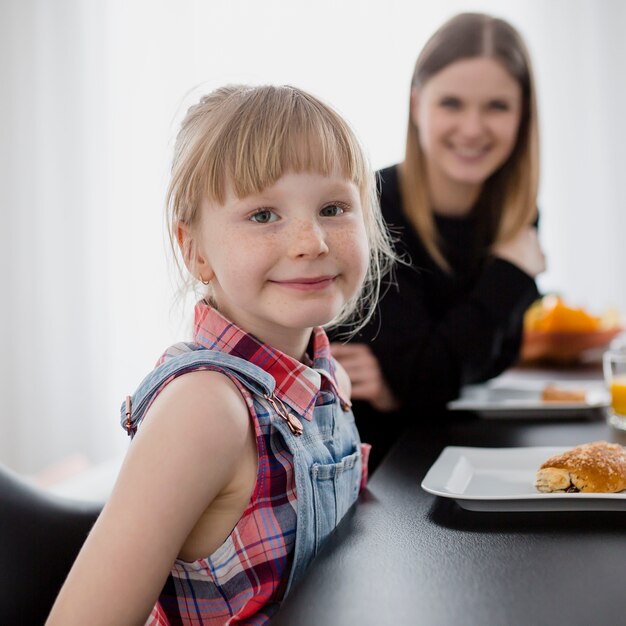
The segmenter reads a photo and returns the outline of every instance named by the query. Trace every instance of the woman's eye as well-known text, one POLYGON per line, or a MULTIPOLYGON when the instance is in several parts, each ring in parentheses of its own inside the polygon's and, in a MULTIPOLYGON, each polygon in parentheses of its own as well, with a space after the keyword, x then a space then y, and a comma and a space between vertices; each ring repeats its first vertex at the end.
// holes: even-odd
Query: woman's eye
POLYGON ((320 213, 323 217, 332 217, 340 215, 344 212, 344 208, 336 204, 331 204, 323 207, 320 213))
POLYGON ((253 214, 250 218, 250 220, 260 224, 265 224, 273 222, 277 220, 278 216, 272 211, 268 209, 261 209, 253 214))
POLYGON ((508 111, 510 107, 508 103, 504 101, 496 100, 497 101, 493 101, 490 103, 490 107, 492 110, 503 111, 508 111))
POLYGON ((457 109, 461 107, 461 101, 457 98, 450 97, 446 97, 441 100, 440 105, 445 108, 453 109, 457 109))

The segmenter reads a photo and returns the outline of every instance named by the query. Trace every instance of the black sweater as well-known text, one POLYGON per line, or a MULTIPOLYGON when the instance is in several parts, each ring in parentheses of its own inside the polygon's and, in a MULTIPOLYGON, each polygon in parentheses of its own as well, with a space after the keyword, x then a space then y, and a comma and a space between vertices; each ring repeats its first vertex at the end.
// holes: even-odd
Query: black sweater
MULTIPOLYGON (((480 249, 478 219, 476 215, 460 218, 434 216, 443 251, 452 269, 451 273, 444 272, 431 258, 403 211, 397 170, 396 166, 379 171, 382 213, 396 240, 396 250, 410 258, 410 266, 397 265, 395 271, 396 286, 389 286, 371 323, 350 341, 367 343, 379 360, 384 376, 404 407, 416 409, 415 419, 427 418, 426 413, 443 408, 446 402, 457 397, 462 385, 486 380, 497 375, 513 363, 518 358, 524 311, 538 296, 535 281, 518 267, 502 259, 490 257, 480 249)), ((364 421, 373 419, 382 425, 388 420, 360 402, 355 411, 360 430, 364 421)), ((363 433, 375 446, 377 434, 363 433)))

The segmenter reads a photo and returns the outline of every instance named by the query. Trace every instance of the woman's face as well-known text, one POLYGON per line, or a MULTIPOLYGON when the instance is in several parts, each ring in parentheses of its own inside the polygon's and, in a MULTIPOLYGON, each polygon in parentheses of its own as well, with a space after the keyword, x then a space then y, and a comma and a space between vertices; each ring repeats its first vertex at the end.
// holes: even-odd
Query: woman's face
POLYGON ((420 145, 426 158, 427 170, 431 183, 479 186, 507 160, 515 145, 521 118, 522 96, 520 85, 497 60, 483 57, 455 61, 433 76, 418 90, 413 90, 411 112, 413 121, 419 129, 420 145))

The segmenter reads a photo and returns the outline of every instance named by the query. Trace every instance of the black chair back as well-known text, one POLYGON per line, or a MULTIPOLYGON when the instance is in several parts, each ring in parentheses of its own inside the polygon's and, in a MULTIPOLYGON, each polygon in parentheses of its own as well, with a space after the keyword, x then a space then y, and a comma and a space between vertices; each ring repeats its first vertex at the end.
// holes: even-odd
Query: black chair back
POLYGON ((71 500, 51 495, 33 486, 6 468, 0 467, 0 624, 10 626, 38 626, 44 624, 60 588, 88 533, 104 505, 71 500))

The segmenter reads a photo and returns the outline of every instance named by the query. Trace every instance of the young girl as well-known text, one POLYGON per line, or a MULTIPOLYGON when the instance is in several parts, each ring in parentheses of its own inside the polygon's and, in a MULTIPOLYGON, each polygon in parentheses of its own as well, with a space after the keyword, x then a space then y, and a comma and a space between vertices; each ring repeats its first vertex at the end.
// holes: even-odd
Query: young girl
POLYGON ((357 308, 376 298, 380 276, 393 255, 377 207, 374 177, 353 134, 344 121, 325 104, 296 88, 228 86, 211 93, 188 111, 177 140, 168 199, 170 233, 192 278, 207 287, 195 309, 194 342, 172 346, 123 409, 123 425, 134 438, 111 496, 76 561, 49 617, 48 624, 144 624, 196 624, 265 623, 355 499, 365 476, 366 462, 350 408, 350 382, 332 359, 322 325, 349 319, 357 308))
POLYGON ((359 431, 372 445, 374 466, 402 429, 401 417, 410 414, 406 410, 395 420, 396 430, 388 429, 389 416, 382 414, 403 405, 421 420, 440 414, 446 402, 458 396, 461 385, 483 381, 500 373, 518 358, 524 310, 538 295, 534 279, 544 268, 544 257, 537 238, 538 138, 534 83, 528 54, 520 35, 509 23, 487 15, 468 13, 453 17, 432 36, 420 54, 412 76, 405 161, 381 171, 381 207, 386 221, 399 237, 399 250, 412 264, 397 267, 397 288, 390 288, 380 303, 380 315, 350 344, 333 346, 333 352, 351 376, 354 399, 368 402, 355 408, 359 431))

